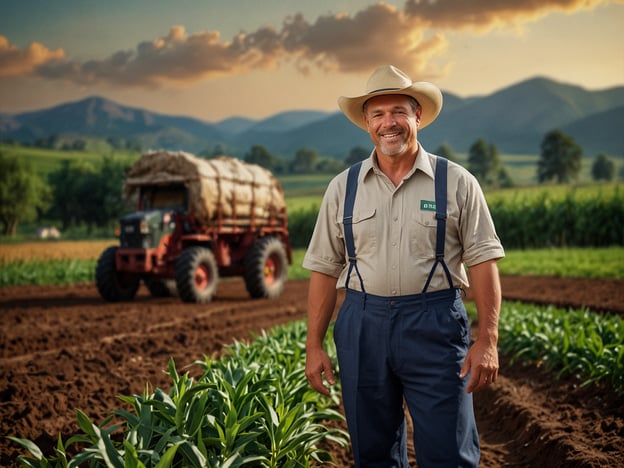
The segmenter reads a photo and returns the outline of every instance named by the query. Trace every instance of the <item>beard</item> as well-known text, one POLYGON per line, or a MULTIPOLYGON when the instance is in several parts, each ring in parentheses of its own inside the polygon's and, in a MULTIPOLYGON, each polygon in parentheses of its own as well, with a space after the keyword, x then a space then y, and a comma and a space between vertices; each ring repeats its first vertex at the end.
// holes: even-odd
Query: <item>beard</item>
POLYGON ((377 143, 381 152, 388 156, 396 156, 401 154, 407 150, 409 145, 407 140, 405 137, 405 133, 402 129, 398 128, 393 128, 388 131, 383 132, 386 134, 391 133, 397 133, 397 136, 393 137, 391 141, 387 141, 382 134, 377 134, 377 143))

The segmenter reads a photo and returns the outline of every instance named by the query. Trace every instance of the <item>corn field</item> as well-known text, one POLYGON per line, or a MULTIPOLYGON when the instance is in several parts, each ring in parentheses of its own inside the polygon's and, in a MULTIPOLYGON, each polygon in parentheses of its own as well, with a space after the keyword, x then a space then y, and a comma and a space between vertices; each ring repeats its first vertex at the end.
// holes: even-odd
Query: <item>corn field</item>
MULTIPOLYGON (((328 422, 343 419, 337 411, 339 386, 334 386, 332 399, 322 396, 309 388, 305 375, 305 322, 299 321, 273 329, 273 333, 259 335, 250 345, 236 342, 229 347, 226 355, 218 360, 207 358, 196 363, 204 372, 195 382, 188 374, 179 375, 173 360, 169 362, 168 373, 172 383, 169 391, 158 389, 138 395, 120 397, 132 410, 117 410, 101 424, 94 424, 83 411, 77 410, 77 420, 83 432, 57 444, 57 456, 47 459, 32 441, 16 438, 10 438, 28 449, 32 455, 19 458, 23 467, 56 467, 103 466, 120 468, 131 467, 234 467, 245 466, 283 468, 316 466, 330 461, 329 452, 320 446, 321 442, 347 446, 349 438, 343 430, 328 428, 328 422), (70 449, 83 447, 73 458, 66 455, 70 449)), ((335 348, 328 342, 330 355, 335 362, 335 348)))
POLYGON ((589 195, 585 194, 581 195, 573 191, 568 192, 564 197, 556 197, 545 191, 536 197, 521 195, 499 198, 490 203, 490 209, 500 238, 507 249, 542 248, 551 247, 606 247, 614 245, 624 245, 624 192, 617 187, 612 193, 603 193, 598 190, 589 195))

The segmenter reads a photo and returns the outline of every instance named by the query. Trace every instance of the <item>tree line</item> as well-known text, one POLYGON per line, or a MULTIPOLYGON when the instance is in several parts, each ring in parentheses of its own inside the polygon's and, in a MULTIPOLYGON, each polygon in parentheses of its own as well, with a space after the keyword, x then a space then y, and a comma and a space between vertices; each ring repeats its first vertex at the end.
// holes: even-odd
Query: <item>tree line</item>
MULTIPOLYGON (((105 155, 97 164, 78 159, 63 161, 60 167, 48 174, 46 181, 41 178, 29 162, 13 157, 9 157, 0 152, 0 220, 3 236, 16 235, 18 223, 42 220, 54 220, 59 223, 62 231, 75 226, 84 226, 88 235, 95 229, 108 227, 122 215, 134 209, 122 198, 122 188, 125 175, 131 164, 105 155)), ((322 173, 335 174, 356 162, 369 157, 370 149, 354 146, 343 161, 332 158, 322 157, 313 148, 300 148, 290 161, 273 156, 263 145, 253 145, 243 158, 247 162, 257 164, 277 174, 303 174, 322 173)), ((572 138, 557 129, 546 135, 541 144, 541 152, 535 176, 540 183, 550 182, 567 183, 577 179, 582 165, 583 149, 572 138)), ((480 138, 469 148, 466 167, 487 188, 511 187, 514 183, 508 169, 502 164, 499 152, 496 146, 480 138)), ((611 181, 615 176, 615 162, 605 154, 599 154, 593 162, 591 172, 594 180, 611 181)), ((457 162, 457 158, 451 146, 443 144, 433 152, 457 162)), ((203 153, 202 157, 215 157, 223 153, 222 148, 216 148, 212 154, 203 153)), ((127 142, 114 142, 118 146, 126 146, 127 142)), ((624 178, 624 168, 620 176, 624 178)))

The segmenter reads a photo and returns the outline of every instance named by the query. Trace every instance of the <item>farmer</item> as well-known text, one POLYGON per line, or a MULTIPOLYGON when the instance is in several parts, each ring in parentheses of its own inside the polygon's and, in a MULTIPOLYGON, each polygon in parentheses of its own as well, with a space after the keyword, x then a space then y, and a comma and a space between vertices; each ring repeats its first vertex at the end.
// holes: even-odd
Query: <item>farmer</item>
POLYGON ((337 288, 347 289, 334 329, 345 411, 356 467, 408 467, 404 400, 414 424, 414 443, 419 467, 478 466, 480 455, 479 441, 473 413, 472 393, 483 389, 496 380, 498 371, 497 337, 501 295, 497 264, 504 254, 480 187, 474 177, 462 167, 427 152, 417 141, 417 132, 433 122, 442 108, 442 94, 434 84, 414 81, 392 65, 379 67, 371 74, 363 96, 338 98, 339 107, 352 123, 367 131, 375 147, 370 157, 334 178, 327 187, 303 266, 310 270, 306 375, 312 388, 326 395, 336 378, 322 343, 332 317, 337 298, 337 288), (470 327, 460 292, 470 285, 463 264, 468 268, 471 288, 477 308, 479 328, 475 343, 471 345, 470 327))

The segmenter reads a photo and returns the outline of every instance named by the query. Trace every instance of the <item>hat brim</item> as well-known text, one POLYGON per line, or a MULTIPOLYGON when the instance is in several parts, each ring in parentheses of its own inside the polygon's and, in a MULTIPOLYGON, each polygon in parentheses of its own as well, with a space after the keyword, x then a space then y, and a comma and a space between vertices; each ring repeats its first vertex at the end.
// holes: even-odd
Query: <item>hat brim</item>
POLYGON ((363 107, 365 102, 373 97, 385 95, 405 95, 410 96, 417 100, 422 109, 421 119, 419 129, 421 129, 432 123, 437 117, 441 110, 443 102, 442 94, 438 87, 429 82, 417 82, 406 88, 400 89, 392 89, 374 92, 360 96, 354 97, 348 97, 342 96, 338 98, 338 103, 339 107, 348 119, 357 126, 368 132, 363 114, 363 107))

